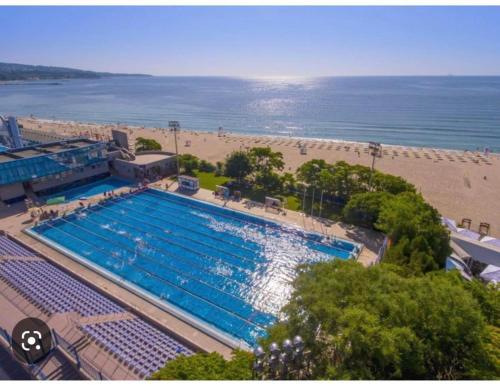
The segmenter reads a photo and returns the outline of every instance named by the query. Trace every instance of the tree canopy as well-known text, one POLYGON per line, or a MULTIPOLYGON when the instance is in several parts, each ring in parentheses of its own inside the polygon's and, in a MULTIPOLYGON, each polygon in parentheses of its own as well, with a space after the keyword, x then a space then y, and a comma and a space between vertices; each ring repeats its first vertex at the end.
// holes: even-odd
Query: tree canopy
POLYGON ((414 193, 406 192, 387 199, 381 206, 377 222, 375 226, 387 234, 391 242, 383 260, 392 263, 407 267, 413 273, 425 273, 430 271, 443 269, 447 258, 451 251, 449 244, 449 235, 446 229, 441 225, 439 212, 423 200, 422 196, 414 193))
POLYGON ((394 196, 392 194, 385 192, 368 192, 366 193, 360 193, 353 196, 343 209, 343 216, 345 221, 352 224, 369 228, 373 228, 379 217, 380 211, 385 203, 394 196))
POLYGON ((136 140, 136 150, 137 152, 148 151, 158 151, 162 149, 161 146, 156 140, 152 139, 142 138, 144 137, 138 137, 136 140))
POLYGON ((173 360, 168 362, 165 366, 151 376, 152 380, 252 380, 252 366, 253 358, 252 354, 241 350, 235 350, 231 359, 226 361, 219 353, 198 353, 188 357, 182 355, 173 360))
POLYGON ((489 349, 494 349, 494 344, 488 344, 493 336, 475 297, 465 286, 458 274, 441 272, 415 277, 403 277, 398 267, 386 264, 377 265, 368 268, 351 261, 335 261, 306 266, 293 283, 295 290, 289 304, 283 309, 287 320, 273 326, 265 343, 298 334, 304 338, 313 360, 313 376, 317 379, 464 379, 480 376, 493 377, 499 374, 494 357, 489 349))
POLYGON ((226 157, 224 168, 224 175, 228 177, 233 178, 240 182, 248 175, 253 171, 251 162, 248 153, 243 151, 235 151, 226 157))
POLYGON ((199 159, 195 156, 191 154, 183 154, 179 156, 179 163, 180 167, 184 172, 185 174, 192 175, 194 170, 198 168, 199 166, 199 159))
POLYGON ((273 151, 270 147, 255 147, 250 149, 248 153, 254 171, 258 173, 268 173, 277 170, 281 171, 284 167, 283 154, 280 152, 273 151))
POLYGON ((355 195, 371 191, 386 192, 392 194, 398 194, 402 192, 415 192, 414 186, 402 178, 377 171, 371 172, 371 168, 360 165, 351 165, 343 161, 339 161, 333 164, 330 164, 321 159, 313 159, 301 165, 297 170, 297 178, 307 185, 322 189, 329 195, 336 197, 344 202, 348 202, 355 195))

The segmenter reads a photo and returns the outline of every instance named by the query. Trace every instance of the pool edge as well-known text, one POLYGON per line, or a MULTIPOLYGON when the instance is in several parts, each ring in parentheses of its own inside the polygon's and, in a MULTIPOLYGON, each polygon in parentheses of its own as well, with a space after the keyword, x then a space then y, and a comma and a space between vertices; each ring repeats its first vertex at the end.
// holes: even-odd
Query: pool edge
MULTIPOLYGON (((245 211, 243 211, 229 207, 220 205, 206 200, 201 200, 192 196, 187 195, 176 192, 154 187, 149 187, 146 189, 155 191, 172 195, 175 197, 183 198, 195 201, 207 205, 216 207, 222 210, 228 210, 248 216, 253 218, 260 219, 272 224, 280 226, 284 226, 299 230, 306 234, 324 237, 328 236, 324 234, 316 231, 307 230, 296 224, 291 223, 287 222, 277 221, 265 216, 256 215, 245 211)), ((337 237, 342 241, 347 242, 353 244, 356 248, 360 248, 353 260, 357 261, 364 247, 364 244, 352 240, 344 237, 337 237)), ((344 259, 347 261, 348 259, 344 259)))
POLYGON ((144 289, 131 282, 126 281, 115 274, 107 270, 87 259, 78 255, 67 249, 33 231, 31 227, 23 229, 23 232, 74 261, 95 272, 112 282, 145 300, 151 304, 169 313, 182 321, 235 350, 237 348, 250 351, 252 347, 244 341, 236 338, 222 331, 185 311, 171 303, 162 300, 151 294, 144 289))

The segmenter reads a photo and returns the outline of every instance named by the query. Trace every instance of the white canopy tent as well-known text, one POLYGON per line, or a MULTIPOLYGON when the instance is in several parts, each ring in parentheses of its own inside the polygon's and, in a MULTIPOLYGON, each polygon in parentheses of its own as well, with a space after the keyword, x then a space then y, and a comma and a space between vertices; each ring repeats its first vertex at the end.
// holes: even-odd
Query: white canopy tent
POLYGON ((481 279, 482 279, 487 282, 491 282, 497 284, 500 282, 500 267, 499 267, 492 265, 488 265, 480 275, 481 279))

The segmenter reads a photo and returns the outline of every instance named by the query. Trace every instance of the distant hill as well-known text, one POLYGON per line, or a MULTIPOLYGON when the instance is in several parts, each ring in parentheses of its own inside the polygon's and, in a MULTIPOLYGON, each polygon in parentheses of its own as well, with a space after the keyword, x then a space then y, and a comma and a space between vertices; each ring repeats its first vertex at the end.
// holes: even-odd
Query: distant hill
POLYGON ((5 63, 0 62, 0 81, 27 80, 38 80, 61 79, 74 79, 78 78, 93 79, 105 77, 124 76, 149 76, 151 75, 139 74, 124 74, 114 73, 98 72, 69 68, 48 66, 5 63))

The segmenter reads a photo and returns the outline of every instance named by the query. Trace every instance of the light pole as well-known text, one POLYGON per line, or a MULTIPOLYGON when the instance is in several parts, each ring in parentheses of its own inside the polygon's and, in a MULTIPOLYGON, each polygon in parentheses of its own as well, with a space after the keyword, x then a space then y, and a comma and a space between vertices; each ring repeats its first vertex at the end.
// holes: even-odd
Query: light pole
POLYGON ((369 190, 371 190, 372 184, 372 179, 375 167, 375 162, 376 158, 381 156, 382 151, 382 147, 380 143, 376 142, 370 142, 369 145, 370 154, 372 155, 372 161, 371 172, 369 182, 369 190))
POLYGON ((315 187, 313 186, 312 196, 311 203, 311 218, 313 217, 313 213, 314 201, 315 191, 315 187))
POLYGON ((304 342, 300 336, 294 336, 293 341, 285 339, 282 344, 282 350, 277 342, 272 342, 269 347, 267 355, 262 346, 258 346, 254 349, 253 378, 272 380, 280 379, 285 380, 294 377, 298 380, 308 376, 308 365, 309 355, 304 350, 304 342))
POLYGON ((177 174, 177 180, 179 180, 180 172, 180 166, 178 149, 177 136, 177 132, 180 131, 180 123, 177 121, 169 121, 168 124, 170 131, 174 133, 175 149, 176 158, 177 174))
POLYGON ((304 215, 305 216, 306 214, 305 207, 306 191, 306 187, 304 184, 303 197, 302 207, 304 215))
POLYGON ((317 217, 321 218, 322 207, 323 199, 323 195, 324 191, 322 188, 321 193, 320 201, 319 212, 319 216, 317 217))

